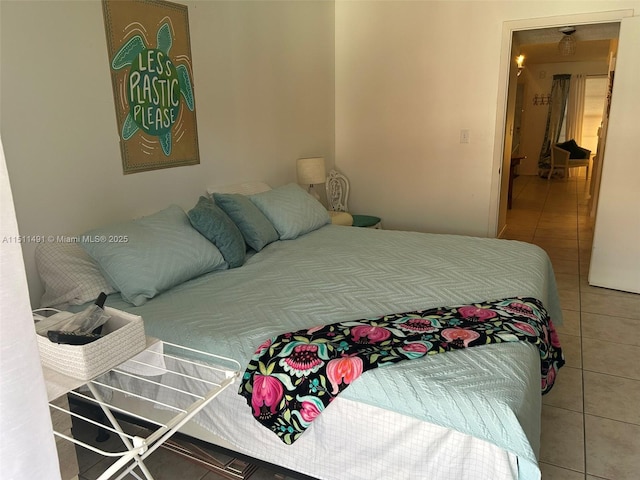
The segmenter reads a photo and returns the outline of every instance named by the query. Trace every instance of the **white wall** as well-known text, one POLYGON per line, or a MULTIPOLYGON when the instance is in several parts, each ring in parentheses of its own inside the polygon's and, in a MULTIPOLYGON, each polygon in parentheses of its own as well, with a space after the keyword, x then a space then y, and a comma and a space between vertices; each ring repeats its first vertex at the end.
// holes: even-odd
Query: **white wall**
POLYGON ((640 1, 541 2, 537 1, 502 2, 496 1, 336 2, 336 164, 351 180, 351 211, 382 215, 385 228, 494 236, 497 213, 492 196, 492 185, 496 185, 502 144, 496 144, 496 125, 504 120, 496 118, 498 94, 505 91, 499 79, 503 22, 523 19, 634 8, 640 13, 640 1), (470 129, 470 144, 460 144, 460 129, 470 129))
MULTIPOLYGON (((148 214, 175 202, 186 209, 192 207, 208 185, 221 185, 251 180, 264 180, 274 185, 295 181, 295 160, 301 156, 324 156, 331 167, 334 155, 334 3, 330 2, 243 2, 181 1, 189 7, 190 29, 201 164, 123 176, 101 5, 100 1, 0 2, 0 57, 1 61, 0 124, 21 235, 78 234, 91 227, 148 214)), ((36 304, 42 294, 33 259, 34 244, 23 245, 32 303, 36 304)))

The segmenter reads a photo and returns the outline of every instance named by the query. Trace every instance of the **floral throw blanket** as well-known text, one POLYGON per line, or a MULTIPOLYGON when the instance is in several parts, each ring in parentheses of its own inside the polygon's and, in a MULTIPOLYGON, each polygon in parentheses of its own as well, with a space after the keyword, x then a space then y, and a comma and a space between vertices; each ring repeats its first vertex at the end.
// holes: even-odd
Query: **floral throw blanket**
POLYGON ((420 311, 387 315, 380 318, 341 322, 283 334, 268 340, 259 346, 242 379, 239 394, 245 397, 257 420, 275 433, 286 444, 293 443, 334 398, 365 371, 401 361, 463 348, 505 342, 524 341, 534 344, 539 350, 541 362, 541 387, 543 395, 552 388, 557 371, 565 362, 552 321, 540 301, 533 298, 510 298, 461 306, 436 308, 420 311))

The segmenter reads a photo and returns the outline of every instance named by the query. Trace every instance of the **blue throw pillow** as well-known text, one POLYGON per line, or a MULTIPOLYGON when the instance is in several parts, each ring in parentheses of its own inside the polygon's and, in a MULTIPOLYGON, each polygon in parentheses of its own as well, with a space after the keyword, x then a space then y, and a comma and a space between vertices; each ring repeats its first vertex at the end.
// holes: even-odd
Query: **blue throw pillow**
POLYGON ((211 242, 219 249, 230 268, 240 267, 244 264, 246 253, 246 245, 243 237, 237 226, 221 208, 214 204, 212 200, 206 197, 201 196, 196 206, 187 213, 192 226, 211 242))
POLYGON ((234 222, 242 234, 247 245, 257 252, 258 252, 268 244, 278 240, 278 233, 272 224, 258 208, 251 202, 247 196, 240 194, 226 194, 214 193, 213 197, 215 202, 234 222))
POLYGON ((120 292, 123 299, 137 307, 158 294, 190 279, 212 271, 227 268, 226 262, 218 249, 192 227, 186 214, 179 206, 173 205, 166 209, 149 216, 132 221, 92 230, 82 235, 81 245, 96 262, 106 279, 120 292))
POLYGON ((251 201, 261 210, 277 230, 281 240, 293 239, 317 229, 331 222, 329 214, 323 205, 297 184, 293 183, 250 196, 251 201))

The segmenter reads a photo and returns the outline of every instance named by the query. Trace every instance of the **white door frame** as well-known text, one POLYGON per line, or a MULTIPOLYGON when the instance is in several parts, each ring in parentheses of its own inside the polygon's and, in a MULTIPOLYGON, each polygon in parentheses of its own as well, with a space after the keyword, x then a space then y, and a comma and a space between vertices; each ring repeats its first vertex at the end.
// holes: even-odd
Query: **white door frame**
POLYGON ((501 176, 507 172, 501 172, 503 159, 506 130, 506 120, 509 79, 509 74, 513 60, 511 56, 511 44, 514 32, 518 31, 558 27, 569 25, 580 25, 600 23, 618 22, 627 17, 632 17, 634 13, 632 9, 598 12, 508 21, 503 23, 500 64, 496 122, 493 157, 489 215, 487 233, 489 238, 497 236, 498 220, 500 209, 500 194, 501 176))

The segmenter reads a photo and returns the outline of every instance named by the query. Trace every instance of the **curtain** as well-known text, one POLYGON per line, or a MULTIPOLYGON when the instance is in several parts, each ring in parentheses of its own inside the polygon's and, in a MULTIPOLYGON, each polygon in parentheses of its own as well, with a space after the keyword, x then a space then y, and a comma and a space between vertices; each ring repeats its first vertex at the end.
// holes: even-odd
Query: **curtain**
POLYGON ((574 139, 578 145, 582 145, 582 133, 584 110, 586 76, 581 73, 572 77, 570 83, 569 96, 567 108, 566 122, 566 140, 574 139))
POLYGON ((545 134, 539 158, 539 176, 546 177, 549 173, 551 157, 551 146, 558 143, 569 93, 571 74, 559 74, 553 76, 553 80, 551 94, 551 100, 549 106, 545 134))

